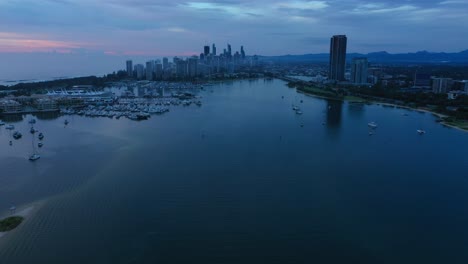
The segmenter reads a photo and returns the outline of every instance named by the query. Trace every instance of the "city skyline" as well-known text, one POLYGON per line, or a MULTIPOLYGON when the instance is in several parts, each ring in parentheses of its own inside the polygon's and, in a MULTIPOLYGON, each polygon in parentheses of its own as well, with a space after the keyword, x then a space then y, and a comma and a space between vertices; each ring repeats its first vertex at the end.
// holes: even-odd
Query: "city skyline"
POLYGON ((354 40, 347 49, 351 52, 364 53, 385 50, 391 53, 412 52, 422 50, 456 52, 468 49, 468 40, 464 37, 468 31, 468 26, 463 23, 468 6, 464 1, 359 1, 298 1, 257 1, 253 3, 241 0, 233 1, 204 1, 200 2, 182 1, 140 1, 136 4, 125 0, 100 1, 46 0, 39 3, 30 0, 20 2, 4 1, 0 3, 0 53, 49 52, 83 54, 163 56, 186 56, 197 55, 196 46, 209 45, 206 40, 236 46, 243 44, 250 47, 251 54, 272 55, 318 53, 327 53, 327 39, 330 35, 341 34, 352 35, 354 40), (185 45, 189 40, 193 45, 185 45))

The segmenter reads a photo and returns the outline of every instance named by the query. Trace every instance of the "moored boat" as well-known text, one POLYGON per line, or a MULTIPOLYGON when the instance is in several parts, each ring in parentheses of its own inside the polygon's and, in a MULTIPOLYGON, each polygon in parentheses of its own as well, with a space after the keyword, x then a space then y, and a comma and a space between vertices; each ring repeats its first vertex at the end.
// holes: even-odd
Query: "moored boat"
POLYGON ((31 161, 35 161, 39 159, 40 159, 40 155, 36 154, 32 154, 34 155, 29 156, 29 160, 31 161))

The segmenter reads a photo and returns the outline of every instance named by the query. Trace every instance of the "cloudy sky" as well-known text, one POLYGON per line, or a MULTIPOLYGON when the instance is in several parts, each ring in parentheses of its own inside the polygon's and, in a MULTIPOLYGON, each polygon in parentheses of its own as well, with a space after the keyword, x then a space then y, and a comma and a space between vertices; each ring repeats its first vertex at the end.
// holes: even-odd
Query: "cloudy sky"
POLYGON ((349 51, 362 53, 385 50, 393 53, 423 50, 454 52, 468 49, 468 0, 339 0, 302 1, 272 0, 224 0, 218 1, 206 0, 194 1, 174 0, 170 1, 154 0, 0 0, 0 54, 5 58, 5 54, 34 53, 73 54, 77 56, 87 54, 130 57, 135 56, 165 56, 198 54, 206 43, 216 43, 219 51, 229 42, 236 51, 243 44, 248 54, 274 55, 328 52, 330 35, 347 34, 349 39, 349 51))

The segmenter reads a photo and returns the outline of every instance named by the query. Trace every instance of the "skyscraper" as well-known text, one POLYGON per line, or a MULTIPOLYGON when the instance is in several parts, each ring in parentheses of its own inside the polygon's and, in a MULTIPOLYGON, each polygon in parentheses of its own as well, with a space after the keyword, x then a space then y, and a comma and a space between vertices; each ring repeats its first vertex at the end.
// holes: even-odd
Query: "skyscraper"
POLYGON ((346 53, 347 39, 346 35, 336 35, 331 38, 330 49, 330 57, 329 78, 330 80, 341 81, 345 81, 345 73, 346 53))
POLYGON ((207 57, 209 56, 210 52, 210 47, 211 46, 208 45, 204 46, 204 56, 207 57))
POLYGON ((196 56, 192 56, 194 57, 188 58, 188 75, 189 77, 193 77, 197 76, 197 71, 198 71, 197 67, 198 63, 198 57, 196 56))
POLYGON ((242 60, 245 59, 245 53, 244 48, 245 47, 241 46, 241 58, 242 60))
POLYGON ((127 60, 126 63, 126 68, 127 74, 129 77, 133 77, 133 64, 132 60, 127 60))
POLYGON ((212 47, 212 52, 213 56, 216 56, 217 54, 217 52, 215 44, 213 42, 212 47))
POLYGON ((163 60, 163 70, 167 70, 169 67, 169 62, 168 58, 164 57, 163 60))
POLYGON ((232 51, 231 46, 229 43, 227 46, 227 54, 228 58, 231 58, 232 56, 232 51))
POLYGON ((352 64, 351 67, 351 82, 355 84, 365 84, 369 82, 367 82, 368 72, 368 62, 367 58, 353 58, 352 64))
POLYGON ((153 79, 154 65, 154 61, 150 61, 146 62, 146 80, 148 80, 152 81, 153 79))
POLYGON ((136 76, 138 79, 142 79, 144 76, 144 65, 140 64, 136 64, 134 68, 136 73, 136 76))

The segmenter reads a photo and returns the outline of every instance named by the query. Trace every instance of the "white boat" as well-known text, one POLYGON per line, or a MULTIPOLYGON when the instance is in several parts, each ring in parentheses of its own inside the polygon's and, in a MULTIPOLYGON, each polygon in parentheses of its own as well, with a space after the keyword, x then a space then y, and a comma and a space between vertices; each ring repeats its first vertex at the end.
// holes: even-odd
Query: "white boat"
POLYGON ((35 161, 39 159, 40 159, 40 155, 36 154, 32 154, 34 155, 29 156, 29 160, 31 161, 35 161))
POLYGON ((32 128, 31 126, 30 133, 33 134, 36 132, 36 131, 33 126, 32 128))
POLYGON ((417 133, 419 133, 421 135, 425 134, 427 132, 424 130, 419 129, 418 131, 417 129, 417 133))
POLYGON ((38 146, 40 149, 43 145, 43 143, 41 142, 40 143, 39 141, 38 146))
POLYGON ((39 140, 42 140, 44 137, 45 136, 41 133, 40 132, 38 136, 39 140))
POLYGON ((7 125, 6 124, 5 129, 11 130, 15 129, 14 125, 7 125))
POLYGON ((66 119, 64 122, 65 125, 68 125, 69 123, 68 119, 67 121, 66 119))
POLYGON ((299 109, 299 107, 295 106, 294 106, 291 108, 295 111, 298 111, 299 109))
POLYGON ((374 129, 378 127, 378 126, 375 122, 372 122, 368 123, 368 125, 369 127, 374 129))
POLYGON ((303 112, 299 110, 298 111, 297 109, 296 114, 301 115, 303 114, 303 112))

